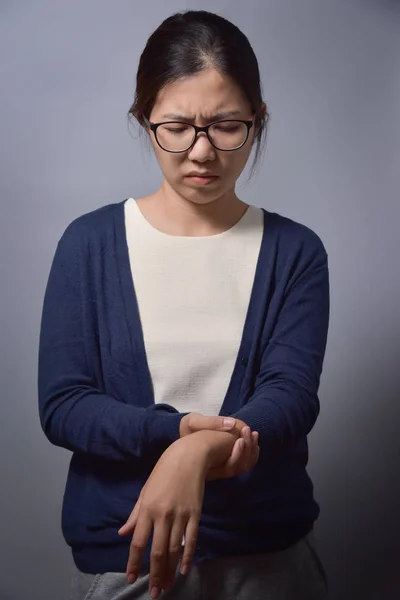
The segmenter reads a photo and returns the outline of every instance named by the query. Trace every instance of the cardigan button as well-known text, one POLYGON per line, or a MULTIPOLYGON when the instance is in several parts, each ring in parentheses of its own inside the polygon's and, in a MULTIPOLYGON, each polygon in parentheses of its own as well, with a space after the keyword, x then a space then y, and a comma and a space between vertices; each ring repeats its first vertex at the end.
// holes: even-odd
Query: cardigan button
POLYGON ((243 366, 247 366, 249 361, 247 357, 243 357, 241 360, 241 362, 243 366))

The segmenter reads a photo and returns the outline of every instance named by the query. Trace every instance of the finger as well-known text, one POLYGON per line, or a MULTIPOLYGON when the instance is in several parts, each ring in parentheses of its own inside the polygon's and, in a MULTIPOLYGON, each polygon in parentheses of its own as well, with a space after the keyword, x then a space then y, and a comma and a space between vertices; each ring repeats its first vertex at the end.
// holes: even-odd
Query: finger
POLYGON ((258 445, 259 437, 259 436, 258 432, 253 432, 252 435, 252 447, 251 458, 252 466, 256 465, 258 461, 260 449, 258 445))
POLYGON ((215 474, 219 478, 230 478, 235 476, 241 472, 241 464, 243 463, 245 450, 246 447, 243 439, 239 438, 235 443, 230 456, 224 464, 219 468, 215 474))
POLYGON ((245 445, 244 453, 242 459, 242 465, 244 469, 247 469, 251 458, 252 449, 253 445, 252 437, 250 428, 247 426, 243 427, 241 432, 241 436, 244 441, 245 445))
POLYGON ((185 576, 189 571, 193 560, 196 549, 198 535, 199 525, 199 518, 193 516, 189 521, 186 528, 185 535, 185 545, 180 567, 180 573, 185 576))
POLYGON ((257 447, 258 445, 258 432, 252 432, 251 435, 251 448, 253 452, 257 447))
POLYGON ((149 591, 152 598, 158 598, 161 594, 167 571, 168 553, 171 528, 169 521, 162 519, 155 524, 154 533, 151 550, 150 559, 149 591))
POLYGON ((247 447, 250 447, 252 442, 252 438, 251 431, 250 427, 246 426, 244 427, 243 427, 241 431, 241 435, 245 441, 247 447))
POLYGON ((248 472, 252 467, 254 447, 253 435, 252 437, 250 430, 247 432, 245 432, 245 445, 240 466, 240 474, 248 472))
POLYGON ((246 447, 245 442, 243 438, 239 438, 235 443, 232 450, 231 454, 226 463, 226 466, 231 467, 236 467, 238 463, 242 460, 244 452, 246 447))
POLYGON ((247 472, 251 467, 252 456, 253 446, 253 440, 250 428, 248 426, 244 426, 241 431, 241 436, 236 443, 241 442, 240 447, 240 456, 236 454, 234 456, 234 452, 232 451, 230 459, 227 460, 232 462, 230 463, 231 469, 230 476, 233 477, 247 472), (232 459, 235 458, 234 464, 232 459))
POLYGON ((195 413, 190 415, 189 423, 189 427, 192 432, 200 431, 205 430, 211 430, 230 431, 234 428, 236 424, 236 420, 234 418, 219 416, 207 416, 195 413))
POLYGON ((211 470, 207 479, 209 481, 213 481, 217 479, 224 479, 233 477, 242 473, 246 472, 245 461, 245 452, 246 446, 244 441, 242 438, 238 438, 235 443, 230 456, 224 464, 211 470))
POLYGON ((121 536, 125 536, 129 534, 133 533, 134 530, 137 523, 138 515, 139 515, 140 503, 140 497, 139 499, 125 524, 118 530, 118 534, 121 536))
POLYGON ((252 450, 254 451, 258 448, 259 442, 259 436, 258 432, 252 432, 251 436, 252 442, 252 450))
POLYGON ((182 549, 182 541, 185 530, 185 520, 181 519, 174 522, 171 530, 170 537, 168 555, 168 562, 163 589, 167 590, 172 587, 175 577, 178 564, 182 549))
POLYGON ((138 517, 138 511, 134 513, 133 510, 132 512, 125 524, 118 530, 118 534, 121 536, 125 536, 133 533, 134 530, 136 526, 138 517))
POLYGON ((136 580, 139 574, 141 566, 143 555, 152 531, 153 525, 152 520, 147 516, 141 516, 138 522, 131 542, 126 572, 127 572, 128 581, 132 583, 136 580))
POLYGON ((226 476, 230 476, 234 475, 239 464, 243 462, 243 458, 246 446, 244 440, 240 437, 234 444, 230 457, 227 460, 222 466, 222 467, 226 473, 226 476))

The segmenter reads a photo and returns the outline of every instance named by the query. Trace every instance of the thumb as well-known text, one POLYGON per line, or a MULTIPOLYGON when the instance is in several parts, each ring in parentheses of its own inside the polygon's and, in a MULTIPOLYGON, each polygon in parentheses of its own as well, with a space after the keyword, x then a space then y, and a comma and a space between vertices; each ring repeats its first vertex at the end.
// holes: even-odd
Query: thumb
POLYGON ((133 532, 136 526, 140 507, 140 496, 126 523, 117 531, 120 536, 125 536, 133 532))
POLYGON ((236 423, 236 419, 230 417, 216 416, 207 416, 199 414, 191 414, 190 417, 189 427, 192 432, 206 430, 227 431, 231 431, 235 427, 236 423))
POLYGON ((133 532, 136 526, 137 522, 137 514, 132 513, 124 525, 117 531, 120 536, 124 536, 128 535, 133 532))

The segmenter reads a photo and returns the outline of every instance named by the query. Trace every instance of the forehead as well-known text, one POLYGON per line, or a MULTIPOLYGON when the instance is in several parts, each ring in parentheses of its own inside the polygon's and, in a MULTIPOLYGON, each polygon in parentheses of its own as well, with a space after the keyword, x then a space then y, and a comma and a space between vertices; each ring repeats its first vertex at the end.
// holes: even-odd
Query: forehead
POLYGON ((234 112, 239 116, 249 116, 250 106, 238 84, 230 77, 222 74, 214 69, 207 69, 196 74, 176 81, 167 85, 158 94, 152 113, 152 118, 157 120, 168 114, 181 115, 191 119, 206 119, 219 113, 234 112))

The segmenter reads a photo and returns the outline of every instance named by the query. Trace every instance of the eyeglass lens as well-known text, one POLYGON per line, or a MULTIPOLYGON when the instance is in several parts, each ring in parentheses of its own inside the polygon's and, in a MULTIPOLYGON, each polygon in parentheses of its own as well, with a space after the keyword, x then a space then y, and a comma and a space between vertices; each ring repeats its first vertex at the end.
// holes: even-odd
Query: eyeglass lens
MULTIPOLYGON (((166 150, 175 152, 187 150, 193 143, 195 136, 195 128, 191 125, 178 122, 171 122, 158 126, 157 133, 158 143, 166 150)), ((248 134, 248 129, 245 123, 238 121, 229 120, 231 121, 223 121, 213 124, 209 129, 209 135, 215 147, 221 150, 229 150, 234 149, 243 145, 248 134)))

